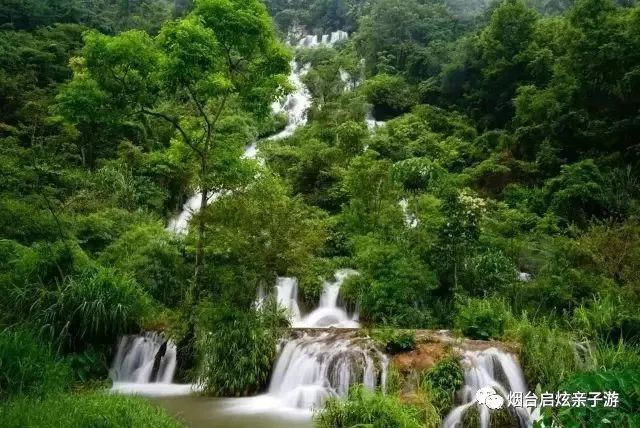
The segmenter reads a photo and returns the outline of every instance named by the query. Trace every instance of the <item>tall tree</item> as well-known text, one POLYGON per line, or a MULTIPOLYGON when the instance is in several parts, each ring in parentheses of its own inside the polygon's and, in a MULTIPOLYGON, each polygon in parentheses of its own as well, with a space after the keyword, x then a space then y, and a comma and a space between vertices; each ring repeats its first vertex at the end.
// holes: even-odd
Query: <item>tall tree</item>
MULTIPOLYGON (((214 159, 219 151, 224 151, 221 120, 232 105, 256 116, 268 115, 270 103, 287 88, 290 54, 277 38, 270 18, 262 2, 258 0, 198 0, 192 13, 183 19, 166 23, 155 38, 142 31, 129 31, 113 37, 91 32, 86 35, 83 57, 72 82, 58 98, 67 107, 60 110, 72 121, 79 115, 74 106, 84 109, 92 108, 105 114, 116 114, 120 121, 138 120, 145 123, 150 119, 165 122, 173 128, 181 142, 191 151, 198 166, 196 187, 201 190, 201 209, 206 210, 212 190, 221 186, 221 173, 213 168, 214 159), (94 105, 79 91, 73 92, 76 81, 82 82, 93 91, 106 95, 92 98, 99 101, 94 105), (71 102, 80 99, 87 102, 71 102)), ((205 227, 204 220, 201 216, 196 223, 196 262, 192 299, 197 300, 205 261, 204 242, 205 227)))

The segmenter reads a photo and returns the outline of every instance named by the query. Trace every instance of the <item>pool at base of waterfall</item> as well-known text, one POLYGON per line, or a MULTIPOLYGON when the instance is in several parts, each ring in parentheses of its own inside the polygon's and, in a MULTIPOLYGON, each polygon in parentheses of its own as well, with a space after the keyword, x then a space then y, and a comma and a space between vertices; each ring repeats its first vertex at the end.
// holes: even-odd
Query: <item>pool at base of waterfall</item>
POLYGON ((313 427, 311 411, 286 407, 282 407, 281 403, 275 398, 265 395, 243 398, 213 398, 191 395, 187 396, 167 397, 153 397, 149 399, 158 406, 167 410, 169 414, 192 428, 309 428, 313 427))

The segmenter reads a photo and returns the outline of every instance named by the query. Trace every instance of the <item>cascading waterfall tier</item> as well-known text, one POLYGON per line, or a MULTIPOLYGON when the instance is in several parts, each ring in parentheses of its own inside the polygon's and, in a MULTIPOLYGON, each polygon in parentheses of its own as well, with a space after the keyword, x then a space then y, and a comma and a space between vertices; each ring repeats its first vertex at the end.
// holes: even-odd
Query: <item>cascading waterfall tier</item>
POLYGON ((191 394, 195 389, 193 385, 187 384, 176 384, 172 383, 177 364, 176 347, 173 341, 165 339, 161 333, 153 332, 147 332, 142 334, 125 336, 120 339, 117 352, 110 371, 110 376, 114 384, 110 391, 125 394, 132 394, 152 396, 175 396, 191 394))
MULTIPOLYGON (((202 204, 202 192, 198 191, 186 201, 181 212, 169 221, 167 229, 177 234, 186 234, 188 230, 188 223, 195 214, 200 211, 202 204)), ((254 142, 246 147, 242 157, 244 159, 255 159, 257 156, 257 146, 256 142, 254 142)), ((207 196, 207 203, 213 203, 225 192, 213 192, 207 196)))
MULTIPOLYGON (((312 103, 312 97, 307 87, 303 84, 301 79, 310 70, 310 65, 301 66, 294 60, 291 64, 291 74, 289 78, 290 83, 294 89, 282 102, 276 102, 272 104, 272 109, 275 114, 287 113, 287 124, 283 130, 271 136, 266 140, 276 140, 289 137, 300 127, 307 123, 307 113, 312 103)), ((202 193, 198 191, 185 202, 180 213, 169 221, 167 229, 178 234, 186 234, 188 230, 188 223, 195 214, 200 211, 202 203, 202 193)), ((332 46, 337 43, 348 39, 348 33, 340 30, 330 34, 321 36, 305 36, 298 42, 298 46, 312 48, 320 46, 332 46)), ((243 159, 256 159, 258 151, 254 141, 244 152, 243 159)), ((221 193, 211 193, 207 199, 207 203, 212 203, 220 197, 221 193)))
POLYGON ((322 407, 325 401, 331 397, 346 397, 350 387, 357 384, 363 384, 366 389, 385 388, 388 360, 386 356, 375 347, 370 339, 366 338, 351 337, 335 332, 308 333, 298 332, 296 337, 286 342, 281 351, 273 373, 268 393, 281 400, 285 406, 307 409, 322 407))
MULTIPOLYGON (((461 404, 452 410, 443 422, 443 428, 462 428, 465 414, 475 406, 477 407, 481 428, 486 428, 490 427, 491 412, 487 406, 476 403, 476 392, 482 388, 491 387, 507 401, 510 392, 518 392, 526 394, 527 388, 521 368, 513 356, 494 348, 490 348, 482 351, 464 351, 462 363, 465 368, 465 383, 458 395, 458 399, 461 404)), ((526 409, 509 407, 504 406, 521 428, 532 426, 532 421, 529 413, 526 409)))
POLYGON ((320 46, 332 46, 339 42, 347 40, 349 36, 347 32, 340 30, 327 34, 321 36, 315 35, 308 35, 302 38, 298 43, 298 47, 308 48, 312 48, 320 46))
POLYGON ((176 348, 174 342, 165 339, 158 332, 148 332, 137 336, 123 336, 120 341, 110 374, 111 378, 115 382, 146 383, 171 383, 176 369, 176 348))
MULTIPOLYGON (((300 311, 297 299, 298 293, 298 284, 296 278, 286 277, 277 277, 275 289, 276 299, 279 306, 287 311, 293 328, 359 328, 357 313, 350 316, 344 307, 339 306, 340 289, 345 280, 350 276, 359 274, 353 269, 339 269, 334 275, 333 280, 325 281, 323 287, 318 306, 315 310, 303 316, 300 311)), ((260 307, 266 296, 260 290, 256 306, 260 307)))

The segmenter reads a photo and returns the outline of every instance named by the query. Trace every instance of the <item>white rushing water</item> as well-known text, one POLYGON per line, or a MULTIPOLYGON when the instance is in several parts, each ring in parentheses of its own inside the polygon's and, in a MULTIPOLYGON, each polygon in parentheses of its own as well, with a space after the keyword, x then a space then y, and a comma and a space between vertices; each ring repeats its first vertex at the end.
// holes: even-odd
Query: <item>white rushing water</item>
MULTIPOLYGON (((298 284, 296 278, 284 277, 279 277, 276 282, 275 290, 277 303, 280 307, 287 310, 293 328, 358 328, 357 314, 349 315, 346 309, 338 304, 341 286, 349 276, 359 274, 355 271, 350 269, 339 269, 334 275, 333 280, 324 281, 318 307, 306 315, 302 315, 298 303, 298 284)), ((260 306, 266 295, 261 291, 258 297, 258 306, 260 306)))
POLYGON ((340 30, 327 34, 321 36, 315 35, 308 35, 302 38, 298 43, 298 47, 308 48, 312 48, 322 46, 332 46, 339 42, 347 40, 349 36, 347 32, 340 30))
POLYGON ((113 381, 112 391, 123 393, 133 393, 147 395, 179 395, 192 393, 191 385, 172 384, 173 378, 177 364, 175 344, 170 340, 166 340, 161 334, 154 332, 148 332, 140 335, 123 336, 120 340, 115 358, 109 375, 113 381))
MULTIPOLYGON (((182 211, 176 216, 171 218, 166 229, 177 234, 186 234, 188 231, 188 225, 193 215, 200 211, 202 204, 202 192, 197 192, 189 198, 183 206, 182 211)), ((246 147, 242 157, 244 159, 256 159, 258 150, 257 149, 257 143, 255 142, 246 147)), ((207 198, 207 203, 213 203, 221 196, 223 192, 212 192, 207 198)))
POLYGON ((357 384, 363 384, 365 388, 372 390, 378 387, 384 389, 385 385, 388 360, 384 354, 374 347, 368 338, 346 338, 333 333, 325 332, 318 335, 311 335, 304 333, 299 337, 289 341, 284 345, 274 369, 268 393, 280 399, 283 405, 305 409, 320 408, 329 397, 346 397, 350 386, 357 384))
MULTIPOLYGON (((483 351, 466 351, 463 356, 463 365, 465 369, 465 383, 458 397, 461 404, 452 410, 443 422, 443 428, 462 428, 464 415, 475 405, 478 409, 480 421, 480 428, 486 428, 490 427, 491 412, 487 406, 476 403, 476 392, 482 388, 491 387, 506 401, 511 391, 526 394, 527 388, 521 368, 513 356, 492 347, 483 351)), ((511 408, 507 410, 518 420, 521 427, 532 427, 532 421, 528 411, 522 408, 511 408)))
MULTIPOLYGON (((296 130, 307 123, 307 113, 312 103, 312 97, 307 87, 303 84, 301 78, 311 69, 309 64, 301 66, 294 60, 291 64, 291 73, 289 79, 294 90, 280 102, 274 102, 271 109, 275 114, 286 113, 287 117, 287 124, 283 130, 267 138, 267 140, 274 140, 283 139, 293 135, 296 130)), ((201 209, 202 201, 202 192, 197 192, 184 203, 181 213, 169 220, 167 229, 178 234, 186 234, 188 230, 188 224, 192 217, 201 209)), ((330 34, 320 36, 310 35, 304 37, 298 42, 298 47, 314 48, 320 46, 332 46, 337 43, 348 39, 348 33, 339 30, 330 34)), ((256 159, 258 153, 257 144, 254 142, 245 149, 243 159, 256 159)), ((220 197, 220 193, 213 192, 207 199, 208 203, 212 203, 220 197)))
POLYGON ((286 138, 294 134, 297 129, 307 123, 307 112, 312 103, 312 97, 307 87, 302 82, 302 77, 307 74, 310 68, 309 64, 301 66, 294 60, 291 64, 292 73, 289 77, 289 81, 293 89, 291 93, 286 96, 284 100, 280 103, 276 102, 272 104, 272 111, 276 114, 283 113, 287 113, 287 123, 284 129, 271 137, 267 138, 269 140, 277 140, 286 138))

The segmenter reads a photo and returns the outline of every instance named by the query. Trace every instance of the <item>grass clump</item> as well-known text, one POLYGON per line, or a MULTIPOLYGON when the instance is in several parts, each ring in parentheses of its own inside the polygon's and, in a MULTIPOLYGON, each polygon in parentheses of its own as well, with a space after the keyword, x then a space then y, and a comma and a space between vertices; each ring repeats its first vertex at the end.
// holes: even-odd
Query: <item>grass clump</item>
POLYGON ((8 330, 0 331, 0 400, 15 397, 20 395, 39 398, 49 393, 60 392, 67 388, 71 377, 71 371, 67 364, 58 359, 54 352, 34 335, 26 330, 8 330))
POLYGON ((631 428, 640 426, 640 387, 640 366, 630 369, 603 370, 580 373, 573 376, 560 385, 560 390, 569 392, 602 391, 614 391, 618 393, 619 401, 616 407, 605 407, 602 400, 597 406, 592 407, 588 405, 584 407, 558 408, 546 412, 544 420, 545 426, 586 427, 609 426, 631 428))
POLYGON ((25 427, 36 428, 62 427, 67 428, 111 428, 134 427, 177 428, 184 426, 169 416, 165 411, 154 406, 143 398, 107 394, 105 393, 94 392, 82 394, 71 394, 53 395, 43 400, 27 399, 15 400, 0 407, 0 419, 4 428, 21 428, 25 427))
POLYGON ((199 337, 195 346, 199 360, 199 382, 205 394, 215 396, 244 396, 259 392, 266 385, 277 354, 277 344, 283 333, 283 327, 289 325, 281 311, 275 307, 275 302, 270 302, 261 310, 240 311, 236 308, 225 306, 208 306, 201 309, 199 337))
POLYGON ((509 317, 509 312, 507 307, 503 300, 491 298, 489 299, 470 299, 460 306, 455 321, 456 328, 460 329, 464 335, 470 338, 484 340, 495 339, 499 338, 503 335, 505 326, 509 317))
POLYGON ((527 382, 532 387, 539 383, 545 389, 555 391, 560 383, 569 376, 581 369, 582 363, 574 342, 570 334, 546 321, 534 322, 524 317, 510 329, 508 335, 521 343, 521 363, 527 382))
POLYGON ((372 337, 384 347, 387 353, 394 354, 412 351, 416 348, 416 338, 415 331, 406 331, 390 329, 383 329, 381 330, 376 330, 371 333, 372 337))
POLYGON ((453 356, 449 356, 439 361, 434 367, 424 372, 421 383, 421 389, 426 390, 440 415, 445 415, 452 408, 455 398, 455 394, 462 386, 464 382, 464 371, 459 360, 453 356))
POLYGON ((333 398, 328 401, 324 409, 317 412, 314 416, 314 423, 317 428, 346 428, 357 427, 384 428, 429 428, 438 426, 439 418, 435 415, 427 415, 416 406, 403 404, 397 396, 378 393, 368 391, 361 387, 351 389, 347 400, 342 400, 338 398, 333 398))
POLYGON ((39 286, 23 288, 15 294, 16 302, 28 312, 27 319, 41 330, 47 333, 53 341, 58 341, 66 350, 79 351, 90 345, 111 345, 117 336, 139 329, 140 321, 149 310, 149 298, 134 280, 111 269, 99 267, 86 270, 76 275, 68 276, 54 288, 39 286))

